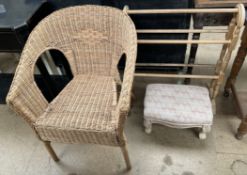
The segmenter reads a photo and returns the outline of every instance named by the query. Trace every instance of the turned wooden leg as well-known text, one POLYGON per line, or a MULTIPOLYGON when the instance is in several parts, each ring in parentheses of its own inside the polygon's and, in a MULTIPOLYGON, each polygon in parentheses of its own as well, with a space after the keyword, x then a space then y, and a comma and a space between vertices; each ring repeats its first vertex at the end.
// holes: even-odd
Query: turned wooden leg
POLYGON ((236 136, 237 139, 241 140, 246 133, 247 135, 247 115, 246 118, 243 119, 238 129, 236 136))
POLYGON ((57 161, 55 162, 59 161, 59 159, 56 154, 52 147, 50 142, 48 141, 43 141, 44 144, 49 153, 54 161, 57 161))
POLYGON ((144 123, 145 131, 148 135, 149 134, 152 132, 152 125, 151 121, 144 119, 144 123))
POLYGON ((231 85, 235 83, 237 77, 240 70, 242 66, 244 61, 247 54, 247 27, 245 27, 241 38, 241 44, 236 57, 233 64, 230 75, 228 78, 224 88, 224 96, 227 97, 229 96, 230 92, 231 85))
POLYGON ((121 149, 126 165, 128 171, 129 170, 131 169, 131 165, 128 152, 126 144, 125 146, 122 146, 121 149))
POLYGON ((205 125, 207 126, 203 126, 201 132, 199 134, 199 138, 202 140, 206 139, 206 134, 210 132, 211 130, 211 126, 205 125))

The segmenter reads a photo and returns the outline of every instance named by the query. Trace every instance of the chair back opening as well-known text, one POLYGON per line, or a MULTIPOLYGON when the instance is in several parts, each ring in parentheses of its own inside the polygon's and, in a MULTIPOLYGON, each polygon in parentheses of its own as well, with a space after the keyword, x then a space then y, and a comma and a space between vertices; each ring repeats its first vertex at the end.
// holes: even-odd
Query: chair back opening
POLYGON ((72 71, 71 70, 70 65, 66 57, 60 50, 55 49, 51 49, 45 51, 41 54, 36 62, 36 68, 34 72, 34 79, 38 87, 48 102, 51 102, 60 92, 71 80, 73 77, 72 71), (39 72, 43 72, 40 75, 39 72))

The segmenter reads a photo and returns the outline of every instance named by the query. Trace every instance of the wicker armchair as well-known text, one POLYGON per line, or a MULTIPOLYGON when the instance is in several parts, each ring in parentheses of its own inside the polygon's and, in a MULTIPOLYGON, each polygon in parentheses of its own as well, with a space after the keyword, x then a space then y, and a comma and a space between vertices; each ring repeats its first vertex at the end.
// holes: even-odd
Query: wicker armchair
POLYGON ((52 148, 49 142, 74 143, 88 143, 122 147, 121 148, 128 169, 131 167, 126 146, 126 142, 123 130, 125 121, 130 107, 130 98, 136 59, 137 45, 137 38, 134 24, 126 13, 114 8, 90 5, 86 5, 66 8, 55 12, 42 20, 32 32, 29 37, 23 50, 20 61, 14 79, 7 97, 7 104, 30 124, 40 140, 43 141, 50 154, 55 161, 59 160, 52 148), (34 80, 34 69, 36 61, 43 52, 50 49, 55 49, 61 51, 67 59, 74 77, 50 104, 48 103, 37 86, 34 80), (117 67, 120 57, 124 54, 126 57, 126 65, 119 98, 117 95, 117 83, 120 79, 117 67))

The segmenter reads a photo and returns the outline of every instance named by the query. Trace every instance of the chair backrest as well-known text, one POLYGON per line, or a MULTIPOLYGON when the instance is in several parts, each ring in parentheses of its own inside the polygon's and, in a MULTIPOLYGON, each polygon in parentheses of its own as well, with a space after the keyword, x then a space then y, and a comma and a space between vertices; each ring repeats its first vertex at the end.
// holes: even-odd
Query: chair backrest
POLYGON ((82 74, 92 74, 118 77, 118 73, 117 66, 122 54, 127 54, 126 66, 129 70, 128 66, 134 69, 135 63, 135 56, 129 56, 136 53, 137 38, 134 24, 128 15, 121 10, 109 7, 90 5, 86 5, 84 6, 78 6, 62 9, 55 12, 43 19, 34 29, 31 33, 24 47, 18 67, 9 93, 7 99, 8 104, 11 106, 22 115, 28 116, 28 120, 34 121, 36 117, 43 113, 48 103, 40 92, 34 80, 34 71, 35 63, 42 53, 48 50, 53 49, 61 51, 69 62, 73 75, 82 74))
POLYGON ((79 6, 62 9, 50 15, 39 23, 40 24, 34 29, 27 42, 24 51, 36 55, 31 58, 36 59, 45 50, 54 48, 63 52, 67 57, 71 67, 73 74, 88 74, 111 75, 115 73, 119 59, 126 48, 126 44, 129 43, 135 34, 135 28, 133 23, 129 17, 121 11, 114 8, 89 5, 79 6))

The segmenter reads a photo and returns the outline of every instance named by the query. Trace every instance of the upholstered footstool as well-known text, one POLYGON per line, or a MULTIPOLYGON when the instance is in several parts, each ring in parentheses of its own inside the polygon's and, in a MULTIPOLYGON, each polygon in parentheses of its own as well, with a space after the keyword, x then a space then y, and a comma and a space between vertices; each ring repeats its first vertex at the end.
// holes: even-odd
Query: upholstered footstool
POLYGON ((152 124, 159 124, 171 127, 178 128, 195 128, 193 127, 201 128, 199 135, 200 139, 206 139, 206 133, 210 132, 213 119, 213 111, 208 89, 206 87, 194 86, 190 85, 164 84, 150 84, 147 86, 146 93, 144 103, 144 124, 146 133, 151 133, 152 128, 152 124))

